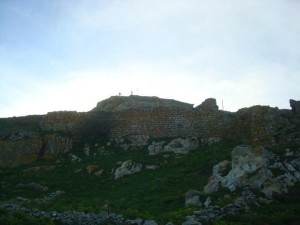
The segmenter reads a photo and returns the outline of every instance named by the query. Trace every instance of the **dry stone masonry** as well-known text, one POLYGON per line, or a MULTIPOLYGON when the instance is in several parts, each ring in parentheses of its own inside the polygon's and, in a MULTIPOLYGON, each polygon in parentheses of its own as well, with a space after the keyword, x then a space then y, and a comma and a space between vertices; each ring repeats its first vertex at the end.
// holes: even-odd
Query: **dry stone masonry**
MULTIPOLYGON (((42 116, 0 119, 0 167, 14 166, 35 161, 39 158, 53 158, 72 151, 73 147, 80 142, 80 136, 89 135, 88 131, 94 133, 105 130, 109 137, 121 143, 126 150, 131 147, 148 146, 150 139, 169 138, 178 139, 197 138, 200 147, 202 143, 211 144, 226 139, 235 139, 250 145, 273 146, 277 144, 287 144, 291 142, 300 142, 300 101, 290 100, 291 110, 283 110, 266 106, 256 106, 241 109, 235 113, 219 110, 215 99, 207 99, 200 105, 196 107, 190 104, 168 99, 162 99, 155 97, 132 96, 127 97, 121 96, 114 96, 98 103, 94 109, 85 113, 72 112, 66 111, 52 112, 42 116), (109 115, 109 119, 105 119, 95 127, 94 121, 101 117, 100 112, 109 115), (18 126, 14 121, 11 126, 5 125, 14 120, 21 122, 18 126), (31 120, 35 121, 34 126, 29 125, 31 120), (27 125, 23 126, 22 122, 27 121, 27 125)), ((156 154, 165 143, 152 143, 153 147, 149 154, 156 154)))

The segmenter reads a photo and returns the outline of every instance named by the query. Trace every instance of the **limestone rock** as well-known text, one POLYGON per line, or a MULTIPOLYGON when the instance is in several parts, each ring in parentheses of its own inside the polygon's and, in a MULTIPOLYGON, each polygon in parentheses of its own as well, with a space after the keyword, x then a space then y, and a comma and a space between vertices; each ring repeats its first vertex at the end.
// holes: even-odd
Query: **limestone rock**
POLYGON ((208 208, 210 205, 212 201, 211 202, 211 197, 209 197, 211 196, 207 197, 206 201, 204 203, 205 208, 208 208))
POLYGON ((39 156, 41 148, 42 148, 43 144, 42 140, 38 139, 23 139, 25 140, 20 140, 14 141, 4 140, 0 141, 0 167, 4 167, 17 166, 23 164, 30 163, 36 161, 39 156))
POLYGON ((164 147, 164 152, 173 152, 177 154, 186 154, 190 151, 197 149, 199 143, 197 139, 198 138, 192 138, 184 139, 178 138, 173 140, 170 143, 164 147))
POLYGON ((214 175, 210 177, 208 182, 204 188, 204 192, 207 193, 213 193, 218 191, 220 187, 220 185, 222 178, 220 175, 214 175))
POLYGON ((216 103, 216 99, 212 98, 209 98, 207 99, 198 106, 194 108, 197 110, 208 112, 218 111, 218 107, 216 103))
POLYGON ((69 154, 69 155, 71 158, 71 162, 76 163, 78 163, 82 161, 82 159, 74 154, 72 153, 69 154))
POLYGON ((173 140, 166 145, 165 146, 165 141, 156 142, 152 142, 152 144, 148 146, 149 155, 155 155, 164 152, 172 152, 176 154, 186 154, 191 151, 197 149, 199 145, 199 142, 197 138, 195 137, 191 138, 187 138, 187 139, 178 138, 173 140))
POLYGON ((120 167, 117 168, 114 172, 115 179, 118 179, 124 176, 125 176, 140 172, 142 169, 142 165, 141 163, 137 163, 131 160, 127 160, 127 161, 122 162, 120 167))
POLYGON ((163 99, 155 97, 148 97, 132 95, 128 97, 122 96, 113 96, 107 99, 102 101, 97 104, 96 108, 92 109, 95 111, 104 111, 108 112, 123 111, 128 109, 149 108, 147 109, 159 107, 171 108, 175 108, 192 109, 194 105, 190 104, 181 102, 169 99, 163 99))
POLYGON ((291 109, 292 107, 292 112, 295 114, 300 114, 300 101, 296 101, 292 99, 291 98, 289 102, 290 102, 291 109))
POLYGON ((160 153, 163 152, 163 146, 165 143, 165 141, 155 142, 156 141, 152 142, 152 144, 148 146, 149 155, 155 155, 160 153))
POLYGON ((54 134, 50 134, 52 135, 45 135, 43 138, 43 146, 41 151, 41 155, 45 158, 54 158, 58 156, 60 156, 71 151, 73 143, 72 138, 65 136, 61 136, 54 134))
MULTIPOLYGON (((249 183, 247 179, 248 175, 252 174, 262 168, 267 166, 267 164, 274 156, 273 154, 267 151, 261 147, 257 147, 253 148, 246 146, 238 146, 233 149, 232 154, 232 169, 227 176, 224 177, 221 182, 223 187, 226 187, 233 191, 237 188, 248 184, 249 183)), ((262 176, 265 175, 267 176, 261 179, 267 179, 268 177, 268 173, 262 173, 262 176)))
POLYGON ((209 193, 218 191, 221 186, 227 188, 232 191, 234 191, 238 188, 249 187, 258 190, 265 195, 266 199, 272 199, 274 194, 280 194, 288 192, 288 189, 293 186, 296 182, 300 181, 300 156, 294 156, 290 162, 285 157, 285 162, 278 156, 271 152, 266 150, 262 147, 237 146, 239 147, 234 148, 232 152, 232 163, 230 172, 227 175, 221 172, 228 165, 229 161, 224 161, 213 167, 213 174, 204 188, 204 192, 209 193), (273 174, 273 170, 280 171, 280 174, 273 174))
POLYGON ((142 225, 159 225, 155 222, 157 221, 151 220, 145 220, 144 224, 142 225))
POLYGON ((201 193, 199 191, 195 190, 188 190, 190 191, 186 192, 185 199, 185 206, 193 205, 194 206, 201 206, 202 204, 200 199, 200 195, 201 193))

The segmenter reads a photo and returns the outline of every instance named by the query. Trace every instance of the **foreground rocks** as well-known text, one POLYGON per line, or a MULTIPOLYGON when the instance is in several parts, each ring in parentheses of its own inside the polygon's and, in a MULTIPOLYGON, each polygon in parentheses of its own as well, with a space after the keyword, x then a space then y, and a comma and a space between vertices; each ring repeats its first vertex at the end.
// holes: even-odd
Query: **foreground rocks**
POLYGON ((199 145, 199 142, 197 138, 193 137, 194 138, 181 139, 183 138, 178 138, 171 141, 170 141, 167 145, 165 141, 156 142, 152 142, 152 144, 148 146, 149 155, 154 155, 159 154, 165 152, 172 152, 176 154, 186 154, 191 151, 197 149, 199 145))
POLYGON ((128 161, 121 162, 121 163, 120 167, 116 168, 114 172, 114 178, 117 179, 121 178, 122 177, 136 173, 141 172, 142 168, 142 164, 141 163, 137 163, 131 160, 126 160, 128 161))
POLYGON ((2 205, 2 209, 9 212, 17 212, 22 213, 30 217, 39 218, 48 218, 52 220, 56 223, 63 225, 100 225, 104 224, 125 225, 158 225, 154 220, 146 220, 138 219, 130 220, 125 218, 121 215, 110 213, 103 211, 97 214, 86 213, 82 212, 74 211, 61 212, 53 211, 43 211, 36 209, 30 209, 23 207, 16 203, 9 202, 2 205))
POLYGON ((270 151, 268 151, 262 147, 237 146, 232 152, 232 158, 231 167, 229 161, 224 161, 213 167, 213 174, 209 180, 208 184, 204 188, 204 193, 212 193, 217 191, 222 187, 228 188, 231 192, 237 190, 238 188, 249 187, 257 190, 264 194, 267 199, 272 199, 274 194, 279 195, 288 192, 288 189, 300 180, 300 154, 287 151, 284 156, 279 157, 270 151), (229 174, 223 174, 227 170, 229 174), (288 156, 292 154, 292 158, 288 156))

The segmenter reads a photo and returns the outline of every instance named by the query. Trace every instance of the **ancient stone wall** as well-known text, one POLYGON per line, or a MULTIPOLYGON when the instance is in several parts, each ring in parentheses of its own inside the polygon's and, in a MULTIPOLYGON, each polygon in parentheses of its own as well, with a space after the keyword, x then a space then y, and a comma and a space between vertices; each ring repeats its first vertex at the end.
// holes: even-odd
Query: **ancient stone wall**
POLYGON ((237 139, 252 145, 260 145, 271 146, 277 144, 281 142, 287 142, 287 140, 284 140, 289 130, 295 128, 291 120, 293 116, 290 110, 280 110, 277 108, 272 108, 268 106, 253 106, 253 107, 241 109, 236 112, 235 116, 234 125, 229 131, 231 138, 237 139))
POLYGON ((148 138, 163 138, 167 137, 176 138, 196 137, 203 143, 213 143, 225 138, 237 140, 245 144, 270 146, 282 143, 300 142, 300 101, 290 100, 292 110, 281 110, 267 106, 257 106, 241 109, 235 113, 226 112, 219 110, 215 99, 208 99, 194 109, 192 105, 172 100, 168 100, 150 97, 129 96, 131 97, 113 97, 98 104, 96 108, 89 112, 85 113, 70 112, 66 111, 60 112, 52 112, 40 117, 28 117, 6 120, 0 120, 0 166, 17 165, 34 161, 39 157, 48 157, 52 158, 72 150, 72 146, 80 140, 84 141, 82 134, 95 135, 102 135, 104 130, 108 129, 110 138, 118 139, 123 138, 138 142, 142 145, 148 144, 148 138), (94 131, 97 134, 89 134, 94 131), (136 106, 134 100, 138 101, 136 106))
POLYGON ((42 119, 40 125, 42 130, 51 131, 55 131, 72 132, 79 128, 79 127, 83 125, 87 118, 87 113, 80 113, 73 111, 60 111, 56 112, 50 112, 45 115, 42 119))
POLYGON ((192 109, 170 108, 166 108, 135 109, 131 109, 114 113, 114 125, 111 131, 111 137, 123 137, 132 134, 142 134, 152 138, 175 137, 186 137, 193 136, 201 138, 205 143, 211 138, 216 139, 220 138, 221 139, 227 137, 227 130, 232 126, 233 118, 231 114, 229 113, 218 111, 211 111, 209 112, 192 109))

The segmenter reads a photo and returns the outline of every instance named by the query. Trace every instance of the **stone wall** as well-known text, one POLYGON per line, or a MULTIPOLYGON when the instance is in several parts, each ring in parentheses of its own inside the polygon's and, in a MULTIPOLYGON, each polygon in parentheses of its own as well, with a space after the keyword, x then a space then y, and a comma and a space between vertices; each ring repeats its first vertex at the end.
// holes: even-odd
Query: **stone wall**
POLYGON ((293 116, 290 110, 280 110, 277 108, 272 108, 268 106, 253 106, 253 107, 241 109, 235 113, 235 117, 233 127, 229 131, 230 137, 252 145, 258 145, 271 146, 277 144, 281 142, 287 142, 286 138, 288 133, 294 129, 294 125, 292 121, 293 116))
POLYGON ((72 132, 78 129, 83 125, 87 118, 87 113, 79 113, 75 111, 58 111, 56 112, 50 112, 45 115, 42 119, 40 125, 42 130, 49 131, 55 131, 72 132))
POLYGON ((153 138, 176 137, 188 137, 193 136, 201 138, 205 143, 211 138, 223 138, 227 137, 227 131, 232 125, 233 121, 233 117, 231 113, 216 111, 210 111, 210 112, 192 109, 171 108, 165 107, 166 108, 136 109, 130 109, 114 113, 114 126, 110 133, 111 137, 115 138, 128 136, 134 134, 141 134, 153 138))
POLYGON ((123 97, 115 96, 101 102, 92 111, 85 113, 70 112, 66 111, 49 113, 43 116, 18 118, 10 121, 4 119, 0 119, 0 166, 15 165, 34 161, 39 157, 55 157, 70 151, 77 138, 83 138, 82 134, 95 131, 98 136, 103 134, 101 127, 108 128, 109 136, 116 139, 127 138, 132 141, 139 141, 141 145, 148 144, 148 138, 163 138, 167 137, 176 138, 196 137, 204 143, 212 143, 226 138, 237 140, 245 144, 270 146, 278 144, 298 141, 300 144, 300 101, 290 100, 292 110, 282 110, 265 106, 257 106, 241 109, 235 113, 226 112, 219 110, 215 99, 207 99, 200 105, 194 108, 189 104, 167 99, 160 99, 156 97, 143 97, 137 96, 123 97), (23 120, 28 122, 24 126, 23 120), (34 126, 30 124, 34 121, 34 126))

